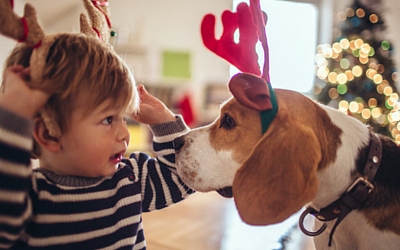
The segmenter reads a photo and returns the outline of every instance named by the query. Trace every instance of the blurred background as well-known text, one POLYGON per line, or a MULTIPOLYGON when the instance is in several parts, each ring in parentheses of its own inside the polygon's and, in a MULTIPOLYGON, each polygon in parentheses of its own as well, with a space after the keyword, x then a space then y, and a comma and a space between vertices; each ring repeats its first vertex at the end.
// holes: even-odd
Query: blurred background
MULTIPOLYGON (((390 136, 396 141, 400 142, 400 106, 398 98, 398 79, 397 66, 400 61, 400 30, 397 25, 400 21, 400 2, 396 0, 260 0, 262 9, 269 15, 266 31, 269 43, 272 87, 298 91, 371 125, 375 131, 390 136)), ((217 16, 216 35, 220 35, 222 31, 220 16, 224 10, 235 10, 239 0, 110 0, 110 17, 115 34, 110 41, 114 48, 130 66, 138 83, 143 83, 150 92, 159 98, 176 113, 182 114, 189 126, 193 128, 210 123, 217 117, 220 104, 230 97, 226 84, 237 70, 203 46, 199 27, 205 14, 211 13, 217 16)), ((247 249, 313 249, 309 239, 297 233, 296 216, 281 224, 268 227, 250 227, 242 223, 238 217, 232 200, 224 199, 215 194, 195 194, 192 198, 173 207, 144 216, 145 226, 149 249, 222 249, 226 250, 247 249)), ((25 2, 33 4, 37 10, 39 22, 47 34, 64 31, 79 32, 79 14, 85 12, 81 0, 14 0, 15 13, 22 15, 25 2)), ((132 139, 129 150, 151 151, 151 136, 146 127, 133 123, 130 127, 132 139)), ((3 62, 16 42, 0 36, 0 61, 3 62)))

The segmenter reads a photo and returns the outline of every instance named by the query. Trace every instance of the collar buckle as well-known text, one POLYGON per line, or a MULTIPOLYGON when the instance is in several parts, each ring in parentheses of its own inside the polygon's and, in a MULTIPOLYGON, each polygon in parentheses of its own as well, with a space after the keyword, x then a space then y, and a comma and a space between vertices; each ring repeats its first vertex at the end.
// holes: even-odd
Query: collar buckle
POLYGON ((355 180, 353 184, 347 189, 347 193, 351 193, 351 192, 358 184, 362 184, 366 185, 364 187, 368 190, 368 194, 372 192, 374 189, 374 185, 369 181, 365 178, 360 176, 359 178, 355 180))

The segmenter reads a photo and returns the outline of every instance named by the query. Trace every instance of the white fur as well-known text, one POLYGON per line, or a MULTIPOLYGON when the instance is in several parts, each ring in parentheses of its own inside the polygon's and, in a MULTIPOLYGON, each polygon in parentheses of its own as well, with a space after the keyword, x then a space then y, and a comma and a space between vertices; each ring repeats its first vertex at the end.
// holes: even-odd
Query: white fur
POLYGON ((351 172, 355 171, 355 162, 358 156, 358 150, 369 144, 369 129, 363 124, 357 120, 335 109, 326 106, 320 105, 327 113, 333 123, 343 131, 343 133, 340 138, 342 143, 338 149, 336 160, 333 164, 324 170, 317 172, 318 179, 321 185, 318 187, 317 197, 313 200, 312 205, 315 209, 319 209, 328 205, 341 196, 353 182, 350 175, 351 172))
POLYGON ((185 135, 185 145, 179 152, 177 157, 178 161, 178 173, 184 182, 190 187, 202 192, 206 192, 215 190, 230 186, 232 186, 233 181, 236 170, 241 166, 232 159, 231 152, 227 151, 221 151, 217 152, 211 147, 209 139, 209 129, 211 125, 196 129, 195 129, 185 135), (187 172, 192 173, 196 173, 196 177, 188 177, 187 172))
MULTIPOLYGON (((314 238, 314 243, 317 250, 342 250, 346 249, 373 250, 398 250, 400 245, 400 240, 399 235, 389 231, 383 231, 369 225, 365 217, 359 212, 353 211, 340 223, 334 233, 331 247, 328 247, 329 234, 335 221, 326 222, 328 226, 323 234, 314 238)), ((323 223, 315 219, 315 227, 319 229, 323 223)))

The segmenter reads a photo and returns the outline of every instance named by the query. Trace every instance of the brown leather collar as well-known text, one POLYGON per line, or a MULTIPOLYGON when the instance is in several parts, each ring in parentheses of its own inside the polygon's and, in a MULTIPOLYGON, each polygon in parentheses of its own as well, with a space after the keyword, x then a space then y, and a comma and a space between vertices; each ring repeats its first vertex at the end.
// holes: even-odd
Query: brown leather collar
POLYGON ((341 197, 326 207, 323 208, 318 211, 310 206, 302 213, 299 219, 299 226, 303 233, 309 236, 316 236, 321 234, 327 227, 326 223, 318 230, 313 233, 304 228, 304 220, 307 215, 310 214, 314 216, 321 221, 329 221, 337 219, 330 233, 329 238, 328 246, 331 246, 333 234, 338 225, 351 211, 363 207, 369 195, 374 189, 374 187, 372 183, 379 166, 382 159, 382 144, 380 139, 376 134, 370 133, 370 147, 367 161, 363 171, 362 176, 358 177, 341 197))

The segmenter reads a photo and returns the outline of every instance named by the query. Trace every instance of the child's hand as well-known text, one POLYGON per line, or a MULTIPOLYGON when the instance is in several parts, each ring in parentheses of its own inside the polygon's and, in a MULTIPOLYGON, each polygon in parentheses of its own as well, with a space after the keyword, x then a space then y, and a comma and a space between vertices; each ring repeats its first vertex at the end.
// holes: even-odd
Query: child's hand
POLYGON ((140 101, 139 112, 135 115, 134 113, 130 117, 138 122, 150 125, 158 124, 177 120, 174 115, 165 105, 165 104, 155 97, 149 94, 145 89, 143 85, 138 85, 138 90, 140 101))
POLYGON ((0 96, 0 106, 19 115, 29 118, 33 118, 36 114, 44 105, 48 99, 49 95, 41 91, 32 89, 26 84, 29 82, 30 76, 30 68, 24 68, 21 66, 12 66, 5 69, 4 73, 3 86, 3 92, 0 96))

